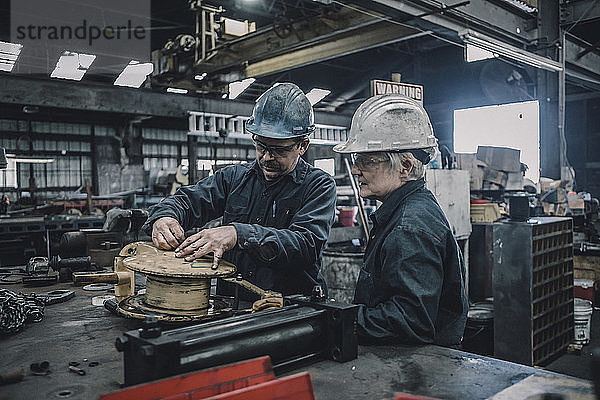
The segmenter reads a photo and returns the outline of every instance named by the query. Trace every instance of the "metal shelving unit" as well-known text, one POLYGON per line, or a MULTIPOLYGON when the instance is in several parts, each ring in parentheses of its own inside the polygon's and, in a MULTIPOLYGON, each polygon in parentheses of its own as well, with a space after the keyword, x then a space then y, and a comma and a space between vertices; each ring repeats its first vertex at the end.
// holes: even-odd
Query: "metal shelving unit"
POLYGON ((573 235, 571 218, 551 217, 537 217, 525 222, 508 221, 494 224, 494 254, 493 281, 494 303, 494 353, 496 357, 528 365, 545 365, 563 352, 573 339, 573 235))

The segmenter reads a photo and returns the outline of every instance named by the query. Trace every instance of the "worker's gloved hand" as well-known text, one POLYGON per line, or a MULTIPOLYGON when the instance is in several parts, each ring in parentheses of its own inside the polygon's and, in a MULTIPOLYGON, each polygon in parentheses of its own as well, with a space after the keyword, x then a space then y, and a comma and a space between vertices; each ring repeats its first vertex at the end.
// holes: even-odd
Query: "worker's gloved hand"
POLYGON ((159 249, 164 249, 168 250, 177 248, 185 238, 184 231, 183 229, 177 220, 171 217, 163 217, 158 219, 153 223, 152 232, 152 240, 154 245, 159 249))
POLYGON ((255 312, 280 308, 284 307, 283 306, 283 297, 267 297, 254 302, 252 306, 252 312, 255 312))
POLYGON ((175 257, 185 257, 185 261, 192 261, 212 252, 214 255, 212 269, 218 268, 219 261, 222 257, 224 252, 233 249, 237 242, 237 232, 234 226, 222 226, 214 228, 205 229, 187 238, 176 248, 175 257))

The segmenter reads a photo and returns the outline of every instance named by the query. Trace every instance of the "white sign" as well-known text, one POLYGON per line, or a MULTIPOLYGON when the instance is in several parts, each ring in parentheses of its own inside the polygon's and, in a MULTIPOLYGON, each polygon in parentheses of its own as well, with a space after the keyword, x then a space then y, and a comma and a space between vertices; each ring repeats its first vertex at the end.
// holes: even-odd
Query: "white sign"
POLYGON ((383 94, 398 93, 404 95, 417 101, 423 104, 423 86, 419 85, 389 81, 381 80, 371 80, 371 96, 383 94))
POLYGON ((13 71, 24 74, 48 74, 54 69, 60 56, 66 51, 97 56, 90 67, 90 72, 102 73, 117 76, 132 59, 141 62, 150 61, 151 47, 150 0, 76 0, 11 0, 10 41, 24 46, 13 71))

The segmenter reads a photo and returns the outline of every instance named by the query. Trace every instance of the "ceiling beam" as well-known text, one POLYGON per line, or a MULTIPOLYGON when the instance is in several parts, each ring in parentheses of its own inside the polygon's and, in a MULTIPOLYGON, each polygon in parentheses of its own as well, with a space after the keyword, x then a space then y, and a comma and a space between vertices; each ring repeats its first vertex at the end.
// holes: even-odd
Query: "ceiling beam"
POLYGON ((317 41, 322 41, 347 32, 351 32, 381 21, 378 17, 364 13, 358 12, 353 9, 343 8, 335 13, 309 17, 298 21, 290 21, 289 25, 281 24, 276 27, 271 26, 229 42, 226 42, 214 48, 212 58, 194 65, 194 74, 208 73, 242 67, 243 64, 250 62, 257 62, 301 48, 317 41))
MULTIPOLYGON (((466 29, 472 29, 483 32, 496 39, 511 44, 528 44, 538 39, 539 33, 538 29, 531 25, 531 19, 485 0, 470 0, 469 4, 459 9, 423 17, 422 19, 458 33, 466 29)), ((578 75, 589 74, 588 78, 596 80, 600 73, 600 57, 593 51, 586 51, 594 45, 582 41, 571 35, 567 35, 565 46, 565 56, 568 75, 578 75)), ((381 4, 401 12, 416 16, 428 10, 423 4, 429 0, 373 0, 372 3, 381 4)), ((586 0, 582 2, 577 1, 568 3, 574 5, 580 3, 587 4, 581 9, 577 7, 577 12, 580 17, 589 9, 588 14, 595 13, 600 4, 597 0, 586 0)))
POLYGON ((585 48, 592 45, 588 43, 584 42, 580 39, 571 35, 567 35, 565 42, 565 57, 567 65, 567 74, 572 75, 576 70, 579 72, 587 72, 593 75, 589 77, 597 81, 599 80, 600 74, 600 55, 593 51, 587 52, 584 51, 585 48))
POLYGON ((567 27, 576 24, 588 22, 592 20, 600 19, 600 2, 596 0, 581 0, 577 1, 560 2, 560 21, 562 26, 567 27))
MULTIPOLYGON (((219 99, 213 99, 191 96, 166 93, 159 93, 141 89, 136 89, 91 85, 84 82, 66 82, 61 80, 33 79, 7 75, 0 77, 0 93, 4 93, 0 99, 0 110, 2 104, 25 105, 62 109, 67 110, 107 113, 107 121, 111 121, 108 114, 115 114, 132 116, 147 116, 181 118, 187 118, 187 111, 198 111, 247 116, 251 115, 254 103, 219 99)), ((341 126, 349 126, 350 117, 342 114, 317 111, 315 115, 315 122, 319 124, 341 126)))
POLYGON ((318 42, 297 50, 253 63, 249 63, 245 70, 245 75, 249 77, 258 77, 280 71, 308 65, 389 44, 426 35, 429 32, 421 32, 412 28, 400 26, 387 22, 381 22, 362 29, 358 35, 354 32, 347 32, 330 39, 318 42))
MULTIPOLYGON (((535 19, 531 16, 525 16, 521 13, 513 12, 506 8, 486 0, 470 0, 467 5, 454 9, 421 17, 420 19, 455 32, 461 31, 468 28, 504 38, 516 42, 527 43, 537 38, 537 31, 535 27, 535 19)), ((368 3, 379 4, 416 17, 425 13, 440 5, 427 0, 418 1, 414 0, 373 0, 368 3)))

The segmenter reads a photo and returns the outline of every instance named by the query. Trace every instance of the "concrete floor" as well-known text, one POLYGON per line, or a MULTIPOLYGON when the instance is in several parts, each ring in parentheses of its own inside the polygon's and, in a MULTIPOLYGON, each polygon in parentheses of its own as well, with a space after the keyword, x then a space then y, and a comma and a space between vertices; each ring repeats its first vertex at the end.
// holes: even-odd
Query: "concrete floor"
POLYGON ((591 380, 591 353, 593 349, 600 347, 600 309, 596 308, 592 315, 592 321, 590 329, 590 342, 588 345, 584 345, 580 353, 567 353, 545 367, 544 369, 584 379, 591 380))

